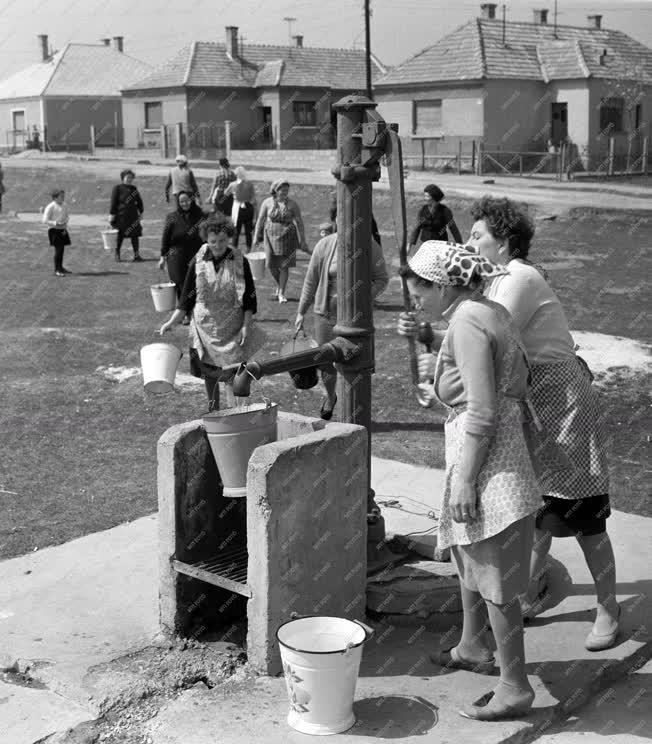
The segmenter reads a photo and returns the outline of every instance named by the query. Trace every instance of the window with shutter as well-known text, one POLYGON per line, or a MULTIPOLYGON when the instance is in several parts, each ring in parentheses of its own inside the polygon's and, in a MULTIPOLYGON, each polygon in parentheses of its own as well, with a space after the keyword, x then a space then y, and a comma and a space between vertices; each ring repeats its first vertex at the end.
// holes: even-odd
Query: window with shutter
POLYGON ((441 134, 442 128, 442 99, 438 99, 427 101, 414 101, 413 134, 420 135, 437 135, 441 134))

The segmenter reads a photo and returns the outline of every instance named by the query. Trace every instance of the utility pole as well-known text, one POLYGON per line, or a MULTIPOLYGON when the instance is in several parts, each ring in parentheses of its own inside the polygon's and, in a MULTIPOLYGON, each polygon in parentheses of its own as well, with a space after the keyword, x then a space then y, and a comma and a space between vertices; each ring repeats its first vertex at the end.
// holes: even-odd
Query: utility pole
POLYGON ((557 38, 557 0, 554 0, 554 38, 557 38))
POLYGON ((506 5, 502 3, 502 46, 505 47, 506 43, 506 5))
POLYGON ((373 100, 372 91, 371 62, 370 22, 370 0, 365 0, 365 43, 366 49, 365 53, 366 61, 366 92, 368 100, 373 100))
POLYGON ((292 36, 291 32, 292 28, 292 23, 298 19, 294 17, 284 17, 283 20, 288 23, 289 46, 292 46, 292 36))

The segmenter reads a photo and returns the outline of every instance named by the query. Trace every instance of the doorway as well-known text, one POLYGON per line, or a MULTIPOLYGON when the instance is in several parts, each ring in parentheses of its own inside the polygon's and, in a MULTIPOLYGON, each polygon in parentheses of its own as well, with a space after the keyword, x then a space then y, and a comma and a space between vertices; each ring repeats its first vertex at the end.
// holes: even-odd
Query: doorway
POLYGON ((25 110, 13 110, 12 115, 13 141, 13 147, 16 149, 21 149, 25 147, 25 131, 26 127, 25 118, 25 110))
POLYGON ((559 148, 560 144, 566 141, 568 132, 567 102, 553 102, 551 105, 551 136, 552 144, 559 148))
POLYGON ((272 113, 272 108, 268 106, 264 106, 262 109, 263 118, 262 141, 266 144, 273 144, 273 136, 272 113))

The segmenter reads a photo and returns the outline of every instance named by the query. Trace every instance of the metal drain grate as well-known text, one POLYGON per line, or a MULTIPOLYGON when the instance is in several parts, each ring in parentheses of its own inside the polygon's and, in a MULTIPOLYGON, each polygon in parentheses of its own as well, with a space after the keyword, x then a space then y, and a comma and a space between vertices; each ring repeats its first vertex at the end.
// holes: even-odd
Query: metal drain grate
POLYGON ((187 563, 173 559, 172 566, 176 571, 208 583, 225 588, 231 591, 249 597, 253 596, 247 582, 247 574, 248 554, 245 546, 229 551, 223 551, 217 556, 211 559, 194 563, 187 563))

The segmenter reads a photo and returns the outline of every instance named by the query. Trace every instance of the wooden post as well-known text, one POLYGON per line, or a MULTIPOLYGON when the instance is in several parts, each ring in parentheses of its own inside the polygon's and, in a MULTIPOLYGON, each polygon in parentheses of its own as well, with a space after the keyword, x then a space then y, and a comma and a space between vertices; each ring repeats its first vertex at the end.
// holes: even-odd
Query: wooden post
POLYGON ((175 141, 176 155, 182 154, 182 137, 183 139, 182 123, 178 122, 180 123, 175 124, 175 141))
POLYGON ((118 116, 118 112, 114 112, 114 148, 119 149, 119 139, 118 120, 119 122, 118 116))
POLYGON ((89 151, 91 156, 95 155, 95 127, 92 123, 90 126, 90 132, 89 151))
POLYGON ((648 175, 648 136, 643 137, 642 158, 642 174, 646 176, 648 175))
POLYGON ((478 145, 477 168, 477 175, 482 177, 483 173, 483 160, 484 148, 484 144, 481 140, 478 145))
POLYGON ((560 163, 559 176, 559 180, 562 181, 565 170, 566 162, 567 147, 566 143, 562 143, 560 150, 560 163))
POLYGON ((521 153, 520 152, 518 156, 519 162, 519 176, 523 177, 523 157, 521 153))
POLYGON ((232 122, 229 120, 225 120, 224 124, 225 128, 225 157, 230 160, 231 156, 231 126, 232 122))
POLYGON ((459 176, 462 172, 462 143, 461 139, 458 143, 458 155, 457 162, 458 166, 457 170, 459 176))
POLYGON ((625 170, 627 174, 629 174, 631 165, 632 140, 632 138, 628 136, 628 144, 626 158, 626 166, 625 170))
POLYGON ((421 170, 424 171, 425 169, 425 139, 421 138, 421 170))
POLYGON ((614 172, 615 147, 615 139, 612 135, 609 139, 608 169, 608 175, 612 176, 614 172))
POLYGON ((476 143, 474 139, 472 142, 471 164, 471 171, 475 173, 476 167, 476 143))
POLYGON ((166 125, 162 124, 160 128, 160 150, 162 158, 167 159, 168 157, 167 129, 166 125))

